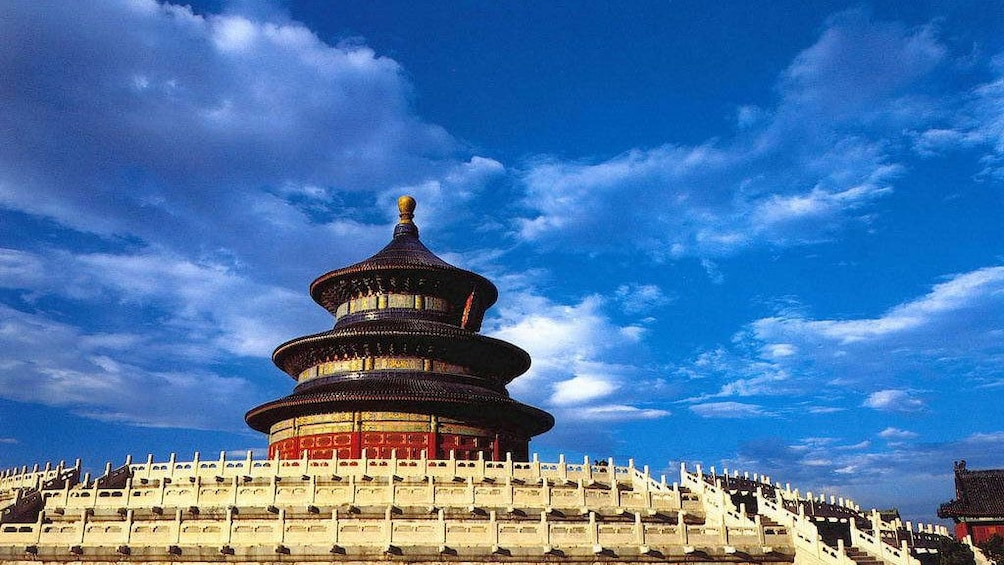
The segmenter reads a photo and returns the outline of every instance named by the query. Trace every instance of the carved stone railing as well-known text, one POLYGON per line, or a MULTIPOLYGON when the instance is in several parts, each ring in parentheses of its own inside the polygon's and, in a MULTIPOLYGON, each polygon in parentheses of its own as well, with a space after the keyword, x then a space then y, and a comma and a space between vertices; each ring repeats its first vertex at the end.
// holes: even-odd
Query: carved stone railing
POLYGON ((788 527, 792 538, 792 542, 796 549, 796 554, 801 556, 804 561, 812 561, 821 565, 853 565, 853 561, 846 555, 843 546, 843 540, 838 540, 838 548, 833 548, 823 542, 815 525, 809 520, 786 509, 782 501, 767 499, 759 490, 756 494, 756 501, 759 514, 766 516, 771 520, 788 527))
POLYGON ((690 491, 696 493, 700 496, 709 521, 715 521, 725 524, 747 527, 760 526, 755 520, 751 520, 746 513, 744 508, 736 508, 727 492, 718 486, 705 480, 701 466, 696 466, 696 472, 692 473, 688 471, 685 463, 681 463, 680 471, 681 477, 681 485, 690 491))
POLYGON ((73 466, 66 466, 65 462, 60 462, 55 466, 47 463, 43 468, 36 464, 33 468, 23 467, 16 469, 10 469, 0 472, 0 493, 12 491, 18 489, 40 489, 43 483, 59 477, 67 471, 80 468, 80 460, 78 459, 73 466))
POLYGON ((557 463, 540 462, 536 457, 530 462, 471 460, 396 459, 340 459, 336 457, 328 459, 253 459, 250 453, 244 458, 227 460, 225 452, 217 459, 202 459, 197 451, 192 461, 178 461, 174 453, 167 462, 154 462, 150 456, 145 463, 136 463, 127 457, 127 463, 134 478, 150 480, 166 478, 177 479, 193 477, 213 478, 234 476, 260 478, 272 476, 323 475, 383 477, 432 476, 445 479, 472 477, 476 480, 509 478, 537 483, 542 477, 550 480, 573 481, 632 484, 647 490, 663 491, 672 490, 663 479, 657 482, 648 474, 647 467, 643 470, 636 469, 631 460, 627 466, 616 466, 612 459, 593 463, 587 457, 582 464, 567 463, 562 455, 557 463))
POLYGON ((550 480, 545 476, 535 483, 509 478, 476 482, 472 476, 462 479, 438 479, 434 476, 418 477, 362 477, 352 474, 346 476, 318 475, 251 477, 188 477, 175 481, 166 477, 159 479, 131 479, 121 489, 101 489, 96 486, 72 488, 47 493, 47 507, 69 510, 130 507, 251 506, 286 505, 340 505, 446 506, 481 508, 536 508, 583 514, 591 510, 608 509, 610 513, 639 512, 664 512, 673 515, 682 509, 679 490, 624 490, 621 486, 589 485, 580 479, 572 483, 550 480))
MULTIPOLYGON (((581 520, 552 520, 546 512, 516 520, 490 511, 486 515, 458 518, 449 516, 441 509, 430 516, 399 516, 389 506, 382 517, 353 515, 337 510, 324 514, 291 516, 284 508, 276 508, 273 515, 258 511, 248 518, 233 508, 225 509, 221 515, 210 518, 179 509, 168 515, 139 517, 133 508, 121 515, 110 513, 97 516, 85 511, 49 522, 12 526, 0 531, 3 544, 68 547, 74 545, 85 547, 124 546, 208 546, 249 545, 358 547, 388 550, 395 546, 430 545, 445 548, 476 547, 494 551, 499 548, 582 549, 598 553, 611 548, 631 547, 644 554, 656 548, 686 552, 688 547, 721 548, 737 546, 759 550, 764 541, 761 533, 739 527, 722 528, 714 525, 693 525, 645 521, 639 512, 618 521, 600 521, 592 511, 581 520)), ((787 535, 782 533, 772 542, 779 547, 787 535)))

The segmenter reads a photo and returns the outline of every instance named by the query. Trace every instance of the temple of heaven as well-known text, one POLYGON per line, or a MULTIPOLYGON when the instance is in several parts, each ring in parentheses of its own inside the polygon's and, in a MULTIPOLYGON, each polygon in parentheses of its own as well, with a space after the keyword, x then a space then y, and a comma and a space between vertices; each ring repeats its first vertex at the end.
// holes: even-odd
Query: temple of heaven
POLYGON ((527 460, 529 439, 550 429, 555 422, 548 413, 511 399, 505 385, 529 369, 530 356, 515 345, 478 334, 486 310, 497 300, 497 288, 484 277, 450 265, 428 250, 420 241, 418 227, 413 223, 414 199, 403 195, 399 200, 400 219, 389 244, 373 256, 361 262, 320 275, 310 286, 311 297, 335 317, 333 330, 293 339, 277 347, 272 361, 297 382, 293 394, 251 409, 245 417, 249 426, 269 435, 269 455, 296 459, 306 452, 315 459, 332 456, 417 459, 424 451, 428 458, 441 458, 502 460, 509 453, 514 460, 527 460))

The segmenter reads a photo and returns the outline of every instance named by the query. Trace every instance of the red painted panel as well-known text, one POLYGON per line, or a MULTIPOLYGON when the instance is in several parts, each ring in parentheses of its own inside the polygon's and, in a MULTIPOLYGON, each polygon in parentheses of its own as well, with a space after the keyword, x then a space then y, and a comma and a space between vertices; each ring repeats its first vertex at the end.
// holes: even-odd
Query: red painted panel
POLYGON ((318 434, 288 438, 269 445, 269 458, 277 456, 283 459, 299 459, 305 450, 312 459, 330 458, 337 451, 339 458, 360 458, 364 449, 369 458, 391 458, 395 449, 397 458, 404 459, 419 459, 424 449, 430 458, 447 459, 452 451, 454 458, 462 460, 477 460, 480 454, 486 460, 502 460, 509 451, 517 459, 525 458, 527 447, 525 443, 501 436, 471 436, 456 434, 443 434, 432 432, 367 432, 318 434))
POLYGON ((987 540, 996 534, 1004 537, 1004 520, 1000 523, 992 524, 969 524, 974 544, 978 544, 987 540))

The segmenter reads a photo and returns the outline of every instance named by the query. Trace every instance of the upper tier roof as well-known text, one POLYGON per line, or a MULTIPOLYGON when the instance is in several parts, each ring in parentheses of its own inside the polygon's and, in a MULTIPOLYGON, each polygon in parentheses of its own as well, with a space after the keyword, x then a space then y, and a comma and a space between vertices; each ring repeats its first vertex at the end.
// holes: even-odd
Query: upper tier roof
POLYGON ((462 308, 472 294, 476 302, 468 318, 468 328, 477 331, 485 310, 496 302, 498 295, 495 285, 480 275, 451 265, 434 254, 420 241, 418 227, 411 221, 415 204, 411 197, 402 197, 399 201, 401 221, 395 228, 392 241, 372 257, 349 266, 331 271, 317 278, 310 286, 311 297, 333 314, 342 303, 355 296, 364 295, 376 290, 387 291, 389 286, 397 286, 402 290, 442 297, 458 308, 462 308))

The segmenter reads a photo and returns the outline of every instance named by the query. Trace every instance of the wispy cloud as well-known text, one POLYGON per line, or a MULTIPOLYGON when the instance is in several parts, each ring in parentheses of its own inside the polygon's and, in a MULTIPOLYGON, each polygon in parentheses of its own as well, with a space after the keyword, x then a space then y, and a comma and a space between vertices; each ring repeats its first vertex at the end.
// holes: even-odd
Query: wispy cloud
POLYGON ((893 427, 888 427, 880 432, 878 436, 888 441, 895 441, 915 439, 919 435, 914 432, 893 427))
POLYGON ((37 54, 27 66, 17 54, 0 59, 0 71, 7 79, 0 91, 6 109, 0 144, 25 150, 0 152, 0 207, 52 220, 75 231, 163 246, 185 255, 224 252, 241 258, 271 277, 300 284, 332 265, 361 259, 353 247, 332 247, 331 243, 348 234, 364 248, 380 248, 394 207, 373 208, 373 196, 397 185, 434 193, 437 182, 445 191, 474 190, 501 169, 499 162, 470 155, 440 127, 421 121, 410 108, 411 87, 397 62, 360 43, 326 44, 304 25, 290 21, 259 21, 236 14, 200 16, 187 7, 141 0, 129 3, 100 3, 83 10, 76 6, 15 2, 7 7, 0 34, 17 39, 16 52, 37 54), (306 259, 297 263, 282 260, 290 254, 306 259))
POLYGON ((735 343, 701 354, 685 370, 689 373, 715 377, 726 381, 717 391, 702 394, 699 398, 736 396, 811 395, 827 389, 840 396, 850 387, 867 395, 863 406, 883 410, 914 411, 922 409, 926 403, 911 390, 918 375, 936 379, 941 374, 952 374, 963 387, 980 387, 1004 374, 999 338, 1004 329, 1004 267, 993 266, 955 275, 934 286, 929 293, 893 307, 875 318, 849 319, 813 319, 798 311, 786 310, 779 315, 751 321, 746 331, 738 333, 735 343))
POLYGON ((924 409, 925 403, 920 399, 915 397, 911 391, 895 389, 884 389, 869 394, 862 405, 869 408, 886 411, 907 412, 915 412, 924 409))
POLYGON ((733 254, 743 249, 767 245, 791 246, 823 241, 865 217, 873 202, 889 194, 903 167, 891 142, 907 127, 922 127, 932 116, 936 102, 924 93, 920 80, 940 65, 947 54, 931 27, 910 29, 897 24, 872 23, 861 11, 851 11, 832 18, 819 41, 801 53, 779 79, 777 105, 769 111, 744 107, 735 136, 691 146, 669 144, 649 149, 635 149, 597 163, 544 158, 532 163, 523 177, 527 215, 516 223, 521 238, 541 244, 569 241, 588 242, 590 251, 638 249, 657 259, 697 255, 705 258, 733 254))
POLYGON ((760 406, 753 404, 728 401, 722 402, 700 403, 691 405, 690 410, 699 416, 705 418, 716 418, 739 419, 763 417, 773 415, 760 406))
POLYGON ((145 356, 143 349, 157 350, 156 336, 94 334, 68 324, 54 322, 41 315, 23 312, 0 305, 0 370, 0 390, 5 398, 60 407, 90 418, 146 426, 210 429, 240 429, 243 411, 261 397, 261 392, 254 384, 239 376, 214 373, 193 367, 180 358, 172 366, 162 362, 159 355, 145 356), (135 362, 124 362, 123 358, 132 358, 135 362))
POLYGON ((614 297, 621 306, 625 313, 631 315, 643 313, 647 313, 672 303, 675 297, 666 295, 658 285, 632 283, 619 285, 614 293, 614 297))
POLYGON ((938 505, 951 499, 952 462, 964 458, 978 468, 996 464, 997 455, 1004 446, 1004 432, 974 433, 958 440, 936 443, 915 442, 916 433, 885 430, 879 436, 899 440, 892 447, 875 446, 865 441, 855 445, 833 440, 822 442, 809 438, 794 442, 786 442, 776 439, 761 439, 744 443, 740 449, 738 457, 727 462, 730 467, 764 473, 779 481, 789 481, 804 491, 837 493, 875 507, 897 507, 906 514, 931 516, 938 505))

